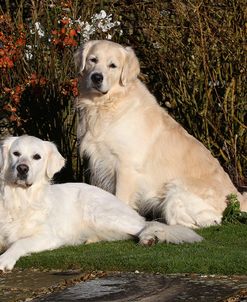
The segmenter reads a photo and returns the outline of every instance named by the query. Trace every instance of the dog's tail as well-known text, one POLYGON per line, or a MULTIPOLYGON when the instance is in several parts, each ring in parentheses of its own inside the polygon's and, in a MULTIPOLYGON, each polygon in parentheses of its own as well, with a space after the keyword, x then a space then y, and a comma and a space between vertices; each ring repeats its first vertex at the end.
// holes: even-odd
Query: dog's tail
POLYGON ((147 245, 149 246, 154 244, 157 242, 163 242, 179 244, 182 243, 190 243, 199 242, 203 240, 203 238, 194 231, 186 227, 179 225, 168 225, 155 221, 151 221, 153 222, 146 222, 146 226, 141 232, 139 235, 139 243, 143 245, 147 245))

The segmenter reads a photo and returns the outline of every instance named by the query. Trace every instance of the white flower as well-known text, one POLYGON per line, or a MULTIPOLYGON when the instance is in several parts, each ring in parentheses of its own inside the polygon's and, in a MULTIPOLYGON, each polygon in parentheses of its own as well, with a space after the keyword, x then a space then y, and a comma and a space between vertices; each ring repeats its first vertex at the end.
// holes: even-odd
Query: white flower
POLYGON ((153 42, 153 47, 156 49, 160 49, 161 47, 159 42, 155 42, 154 44, 153 42))
POLYGON ((42 29, 40 22, 35 22, 35 28, 38 33, 39 37, 43 37, 44 35, 44 31, 42 29))
POLYGON ((110 40, 112 39, 112 35, 108 33, 107 35, 107 39, 110 40))
POLYGON ((31 60, 33 57, 32 51, 30 50, 32 50, 32 46, 30 45, 26 45, 25 56, 25 57, 27 60, 31 60))
POLYGON ((73 22, 78 24, 79 27, 83 27, 85 24, 85 22, 83 21, 81 21, 81 17, 80 15, 79 19, 73 21, 73 22))
POLYGON ((95 14, 90 18, 93 20, 98 20, 106 18, 107 16, 106 12, 103 10, 101 10, 99 14, 95 14))
POLYGON ((40 37, 44 37, 45 34, 41 26, 40 22, 35 22, 34 25, 34 31, 31 27, 30 32, 31 34, 35 34, 37 32, 39 36, 40 37))
POLYGON ((106 18, 107 15, 105 11, 103 10, 101 10, 100 15, 101 13, 101 18, 106 18))
MULTIPOLYGON (((98 13, 94 14, 91 18, 90 22, 85 21, 85 22, 81 20, 81 16, 76 20, 69 19, 69 26, 71 27, 76 24, 77 28, 77 31, 81 34, 82 40, 83 41, 87 41, 92 37, 90 36, 97 32, 97 30, 107 34, 106 37, 107 39, 111 39, 113 34, 108 32, 114 28, 115 27, 119 27, 120 23, 121 22, 117 21, 112 22, 112 14, 107 15, 107 13, 103 10, 102 10, 98 13)), ((122 35, 122 30, 119 30, 119 34, 122 35)), ((58 21, 59 23, 62 21, 58 21)))

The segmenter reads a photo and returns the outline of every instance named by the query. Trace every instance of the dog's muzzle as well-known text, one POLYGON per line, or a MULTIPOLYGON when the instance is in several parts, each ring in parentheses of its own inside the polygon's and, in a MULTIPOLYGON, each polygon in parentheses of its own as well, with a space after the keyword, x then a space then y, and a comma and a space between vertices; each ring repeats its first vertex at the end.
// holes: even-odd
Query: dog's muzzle
POLYGON ((91 80, 93 84, 97 87, 100 87, 103 81, 103 77, 102 73, 96 73, 96 72, 91 75, 91 80))
POLYGON ((104 84, 104 77, 102 73, 98 72, 95 72, 91 74, 90 79, 90 87, 94 89, 100 93, 103 94, 105 94, 109 91, 107 90, 104 84))
POLYGON ((18 177, 22 180, 23 180, 27 179, 29 168, 26 164, 19 164, 16 168, 18 173, 18 177))

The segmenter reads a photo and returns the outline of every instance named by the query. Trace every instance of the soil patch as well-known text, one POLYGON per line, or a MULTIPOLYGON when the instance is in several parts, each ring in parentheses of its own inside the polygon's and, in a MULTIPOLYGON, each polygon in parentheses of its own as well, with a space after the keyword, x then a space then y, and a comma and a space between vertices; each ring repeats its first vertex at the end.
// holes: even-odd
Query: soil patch
POLYGON ((202 301, 212 302, 219 301, 232 302, 247 301, 247 276, 210 276, 194 274, 169 275, 138 273, 140 272, 130 273, 117 272, 112 273, 98 272, 84 273, 80 271, 35 271, 25 270, 21 271, 15 270, 14 271, 0 276, 0 301, 5 302, 16 301, 55 302, 81 301, 96 302, 120 301, 122 302, 133 301, 151 302, 202 301))

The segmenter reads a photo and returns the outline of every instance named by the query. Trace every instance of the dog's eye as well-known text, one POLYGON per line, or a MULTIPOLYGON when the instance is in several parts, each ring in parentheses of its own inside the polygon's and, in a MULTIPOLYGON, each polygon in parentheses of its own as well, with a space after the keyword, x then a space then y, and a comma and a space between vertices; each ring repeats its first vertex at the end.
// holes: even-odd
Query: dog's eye
POLYGON ((111 68, 116 68, 117 66, 113 63, 112 63, 108 66, 111 68))
POLYGON ((97 61, 97 58, 93 57, 94 58, 90 58, 90 62, 95 63, 97 63, 98 59, 97 61))
POLYGON ((34 160, 38 160, 42 158, 41 157, 38 153, 34 155, 33 158, 34 160))
POLYGON ((14 156, 19 157, 20 157, 21 154, 19 153, 21 152, 15 151, 13 153, 14 156))

